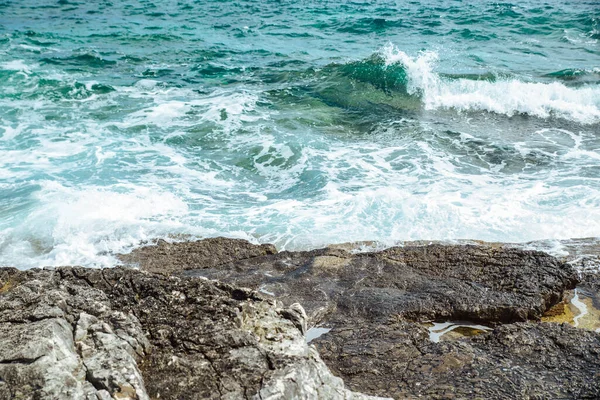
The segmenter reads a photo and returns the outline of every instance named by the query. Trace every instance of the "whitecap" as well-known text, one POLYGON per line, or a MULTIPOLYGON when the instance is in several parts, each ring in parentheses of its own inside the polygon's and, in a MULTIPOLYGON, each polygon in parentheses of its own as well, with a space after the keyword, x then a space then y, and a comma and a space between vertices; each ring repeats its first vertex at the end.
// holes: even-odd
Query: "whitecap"
POLYGON ((14 71, 19 71, 27 73, 31 73, 31 69, 32 67, 27 65, 24 60, 11 60, 13 61, 9 61, 0 63, 0 69, 14 71))
POLYGON ((600 122, 600 86, 592 85, 575 88, 569 87, 559 82, 546 83, 521 81, 517 79, 499 79, 494 82, 479 80, 441 78, 434 70, 435 63, 438 58, 437 53, 429 51, 423 52, 412 58, 391 44, 380 50, 387 64, 400 63, 405 67, 408 77, 408 94, 420 94, 426 110, 450 108, 461 111, 485 111, 512 116, 520 113, 533 115, 542 118, 554 116, 588 124, 600 122))

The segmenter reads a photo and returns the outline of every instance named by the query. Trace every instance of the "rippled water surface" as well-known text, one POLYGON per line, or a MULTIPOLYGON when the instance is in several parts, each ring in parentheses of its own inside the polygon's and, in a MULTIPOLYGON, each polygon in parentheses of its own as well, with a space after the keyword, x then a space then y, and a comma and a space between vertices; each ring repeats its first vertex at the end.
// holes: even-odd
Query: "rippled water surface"
POLYGON ((298 249, 354 240, 377 240, 387 244, 398 240, 471 238, 493 241, 521 241, 600 236, 600 7, 596 1, 522 1, 516 4, 481 1, 210 1, 168 0, 136 1, 0 0, 0 265, 30 266, 76 264, 91 266, 114 265, 113 252, 127 251, 142 241, 163 237, 177 239, 223 235, 275 243, 279 248, 298 249))

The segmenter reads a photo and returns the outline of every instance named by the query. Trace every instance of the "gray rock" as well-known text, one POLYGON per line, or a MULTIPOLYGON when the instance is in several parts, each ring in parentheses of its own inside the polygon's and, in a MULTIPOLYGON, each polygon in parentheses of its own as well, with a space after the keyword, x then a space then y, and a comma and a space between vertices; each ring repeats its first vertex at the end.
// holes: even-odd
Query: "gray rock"
POLYGON ((304 326, 302 307, 282 308, 273 301, 267 301, 252 291, 202 279, 169 278, 128 269, 97 270, 67 267, 54 270, 30 270, 0 269, 0 399, 145 399, 264 398, 281 399, 291 395, 301 398, 371 398, 347 391, 342 380, 333 376, 313 348, 307 345, 297 325, 304 326))
POLYGON ((86 370, 75 350, 71 325, 64 319, 51 317, 27 323, 14 323, 8 322, 0 324, 0 378, 4 384, 0 386, 0 399, 23 398, 55 398, 76 399, 89 398, 95 391, 93 385, 86 380, 86 370))
MULTIPOLYGON (((0 398, 132 398, 153 398, 362 399, 372 395, 399 398, 493 398, 600 398, 600 334, 564 325, 537 322, 544 312, 563 299, 563 293, 576 285, 578 278, 573 267, 543 253, 506 246, 441 245, 397 247, 378 252, 354 254, 337 247, 306 252, 276 252, 272 246, 219 238, 199 242, 170 244, 163 241, 120 258, 150 271, 179 275, 170 277, 127 269, 94 270, 78 268, 23 271, 0 268, 0 398), (488 333, 435 343, 430 340, 427 321, 464 320, 491 326, 488 333), (303 333, 320 323, 332 329, 307 345, 303 333)), ((597 276, 584 275, 584 290, 597 291, 597 276)))

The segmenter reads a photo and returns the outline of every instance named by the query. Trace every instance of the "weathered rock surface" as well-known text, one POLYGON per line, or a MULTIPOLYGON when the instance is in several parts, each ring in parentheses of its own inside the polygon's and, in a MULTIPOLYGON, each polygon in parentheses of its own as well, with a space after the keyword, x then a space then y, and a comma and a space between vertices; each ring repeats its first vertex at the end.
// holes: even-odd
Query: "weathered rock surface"
MULTIPOLYGON (((22 271, 0 268, 0 400, 16 398, 128 399, 247 398, 365 398, 357 392, 397 398, 482 398, 493 399, 600 398, 600 334, 564 325, 536 322, 550 307, 563 299, 563 292, 574 287, 579 278, 571 266, 541 252, 527 251, 509 246, 437 245, 396 247, 379 252, 353 254, 339 247, 303 252, 278 252, 270 245, 256 246, 244 241, 218 238, 203 241, 174 244, 161 242, 120 257, 125 262, 162 275, 121 268, 102 270, 75 268, 22 271), (489 332, 455 340, 431 341, 426 321, 466 320, 493 327, 489 332), (332 329, 307 345, 302 334, 318 324, 332 329)), ((598 276, 586 274, 581 290, 598 291, 598 276)))
MULTIPOLYGON (((171 265, 166 258, 167 270, 174 271, 181 258, 189 258, 198 247, 201 252, 215 254, 210 263, 189 265, 180 269, 185 276, 201 276, 255 289, 274 296, 288 304, 298 302, 304 306, 313 325, 325 319, 332 320, 363 318, 371 320, 385 320, 391 316, 421 321, 450 318, 491 322, 512 322, 540 318, 546 309, 561 300, 564 289, 573 288, 578 280, 574 270, 545 253, 509 248, 498 248, 479 246, 451 246, 439 245, 390 248, 380 252, 352 254, 340 249, 323 249, 305 252, 284 252, 248 257, 221 257, 218 248, 227 244, 227 238, 211 242, 201 241, 169 245, 169 254, 175 261, 171 265)), ((133 252, 132 257, 137 258, 142 269, 148 268, 142 260, 159 258, 163 251, 163 245, 147 247, 133 252)), ((234 241, 229 247, 235 247, 239 241, 234 241)))
MULTIPOLYGON (((216 279, 257 290, 282 300, 286 304, 299 303, 306 307, 309 326, 324 325, 333 329, 313 341, 327 365, 353 389, 370 394, 406 398, 488 398, 493 399, 600 398, 600 334, 563 325, 523 321, 538 321, 545 311, 562 299, 565 290, 574 288, 578 280, 573 268, 544 253, 503 246, 438 245, 389 248, 380 252, 352 254, 338 247, 304 252, 284 252, 253 257, 224 258, 214 257, 210 263, 182 266, 180 275, 216 279), (433 343, 423 321, 467 320, 495 327, 491 332, 458 340, 433 343)), ((170 245, 170 254, 177 259, 179 251, 193 254, 195 246, 207 246, 202 241, 170 245)), ((152 258, 153 246, 139 251, 152 258)))
POLYGON ((600 273, 584 272, 586 273, 582 273, 580 285, 579 285, 581 289, 585 291, 593 300, 594 304, 596 308, 600 309, 600 273))
POLYGON ((8 268, 0 269, 0 399, 169 399, 318 398, 359 399, 367 397, 346 390, 342 381, 331 374, 314 349, 306 344, 300 328, 306 323, 302 307, 281 308, 273 301, 267 301, 252 291, 206 280, 161 276, 128 269, 97 270, 67 267, 54 270, 19 271, 8 268))
POLYGON ((349 387, 360 387, 364 393, 383 394, 399 399, 413 398, 444 399, 456 398, 499 399, 595 399, 600 397, 600 334, 575 328, 565 324, 535 323, 518 323, 499 326, 489 333, 462 339, 435 343, 429 340, 427 329, 413 323, 391 322, 387 324, 351 326, 340 326, 315 341, 322 357, 335 374, 342 377, 349 387))
POLYGON ((168 275, 192 268, 208 268, 217 266, 225 263, 267 255, 277 254, 276 247, 270 244, 254 245, 245 240, 217 237, 194 242, 189 242, 189 246, 183 246, 179 243, 169 243, 160 239, 156 245, 139 248, 128 254, 119 254, 119 259, 127 265, 142 265, 146 271, 168 275))

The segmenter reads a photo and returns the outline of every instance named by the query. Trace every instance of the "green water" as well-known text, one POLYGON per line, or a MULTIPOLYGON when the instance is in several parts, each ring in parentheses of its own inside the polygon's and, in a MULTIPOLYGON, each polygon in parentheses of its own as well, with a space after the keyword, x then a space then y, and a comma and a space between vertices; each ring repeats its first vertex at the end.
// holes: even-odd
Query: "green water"
POLYGON ((222 235, 275 243, 279 248, 296 249, 354 240, 473 239, 512 241, 600 236, 600 3, 591 1, 502 3, 481 1, 165 1, 0 1, 0 265, 30 266, 76 264, 95 266, 115 264, 112 254, 160 237, 172 240, 222 235))

